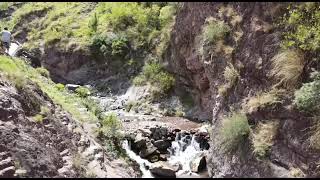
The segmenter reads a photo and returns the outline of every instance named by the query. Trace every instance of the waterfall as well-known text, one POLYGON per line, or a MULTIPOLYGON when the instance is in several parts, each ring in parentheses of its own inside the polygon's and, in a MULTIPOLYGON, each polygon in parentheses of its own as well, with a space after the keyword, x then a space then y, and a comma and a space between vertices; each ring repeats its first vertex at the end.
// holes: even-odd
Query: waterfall
MULTIPOLYGON (((181 176, 194 177, 199 177, 201 176, 197 173, 192 172, 192 164, 197 158, 201 158, 205 156, 206 149, 204 149, 196 139, 196 136, 193 135, 177 133, 174 141, 172 141, 171 147, 167 149, 169 150, 170 156, 166 162, 171 165, 175 165, 180 164, 182 167, 182 169, 175 173, 177 177, 181 176)), ((138 163, 142 172, 144 178, 148 178, 153 177, 150 171, 145 166, 152 167, 153 163, 152 163, 147 160, 143 159, 138 155, 137 155, 131 150, 129 142, 127 140, 123 142, 123 147, 127 153, 130 158, 138 163)))
POLYGON ((154 178, 149 170, 147 170, 146 166, 150 166, 149 167, 153 164, 147 160, 143 159, 139 156, 134 153, 131 149, 129 142, 126 140, 125 140, 122 145, 123 149, 125 149, 126 152, 130 159, 134 160, 135 161, 139 164, 140 169, 142 173, 142 178, 154 178))
POLYGON ((184 135, 180 133, 176 135, 176 139, 172 142, 172 146, 168 149, 170 153, 170 157, 168 160, 169 164, 174 165, 178 163, 182 164, 182 170, 178 171, 175 175, 179 176, 183 174, 193 176, 200 176, 196 173, 191 172, 191 164, 196 158, 203 157, 204 155, 204 149, 203 151, 201 147, 200 149, 200 143, 198 143, 193 135, 184 135))

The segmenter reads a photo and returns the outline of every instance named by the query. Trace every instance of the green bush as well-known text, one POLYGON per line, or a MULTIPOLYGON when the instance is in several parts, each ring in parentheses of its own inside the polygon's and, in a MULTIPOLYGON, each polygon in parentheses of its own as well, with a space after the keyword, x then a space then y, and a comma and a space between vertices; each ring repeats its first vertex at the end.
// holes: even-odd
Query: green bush
POLYGON ((175 116, 179 117, 183 117, 185 114, 183 111, 179 110, 178 109, 175 113, 175 116))
POLYGON ((103 109, 98 105, 96 101, 90 98, 84 98, 82 102, 85 107, 95 115, 98 119, 102 119, 103 117, 103 109))
POLYGON ((176 12, 176 7, 175 7, 171 5, 166 5, 168 6, 165 6, 161 8, 159 17, 162 28, 163 27, 167 24, 171 22, 176 12))
POLYGON ((175 82, 175 81, 174 77, 163 69, 159 63, 152 62, 150 63, 149 63, 144 66, 141 74, 134 78, 133 83, 138 86, 146 84, 146 82, 148 82, 152 85, 155 86, 160 94, 164 94, 168 92, 173 86, 175 82))
POLYGON ((129 52, 129 44, 128 40, 124 37, 115 35, 102 34, 98 34, 92 37, 91 50, 95 53, 96 59, 103 59, 107 60, 109 59, 113 60, 118 59, 122 60, 129 52))
POLYGON ((100 121, 101 126, 100 129, 103 134, 103 136, 105 136, 109 138, 120 138, 119 134, 119 130, 123 127, 122 126, 120 121, 114 113, 112 113, 106 116, 101 120, 100 121))
POLYGON ((209 19, 208 20, 208 24, 205 25, 203 29, 203 37, 204 43, 215 43, 216 41, 221 40, 230 32, 230 27, 224 23, 225 22, 215 20, 211 18, 209 19))
POLYGON ((2 11, 7 10, 9 6, 9 2, 0 2, 0 10, 2 11))
POLYGON ((36 67, 36 71, 41 75, 48 78, 50 75, 48 70, 42 67, 38 67, 37 69, 36 67))
POLYGON ((292 5, 288 7, 288 13, 285 14, 282 21, 280 25, 285 28, 284 35, 283 47, 288 48, 293 47, 301 49, 307 51, 319 51, 320 45, 320 28, 318 25, 320 22, 320 2, 309 2, 307 3, 300 3, 292 5))
POLYGON ((245 142, 250 132, 250 128, 246 115, 239 113, 234 112, 229 116, 228 117, 223 119, 222 124, 222 126, 219 133, 221 138, 221 147, 224 152, 231 152, 237 149, 241 145, 245 142))
POLYGON ((82 87, 78 87, 75 91, 77 95, 83 98, 88 97, 86 96, 90 95, 90 90, 88 88, 82 87))
POLYGON ((34 121, 37 123, 42 123, 43 122, 43 118, 44 118, 41 114, 37 114, 37 115, 33 117, 34 121))
POLYGON ((320 98, 320 93, 319 95, 320 89, 320 82, 319 80, 315 80, 315 81, 308 83, 303 84, 303 85, 299 90, 295 91, 294 96, 295 96, 294 100, 294 104, 299 108, 297 109, 308 112, 314 112, 320 110, 319 102, 320 98))
POLYGON ((63 84, 59 83, 54 86, 60 91, 62 91, 66 88, 65 87, 63 84))

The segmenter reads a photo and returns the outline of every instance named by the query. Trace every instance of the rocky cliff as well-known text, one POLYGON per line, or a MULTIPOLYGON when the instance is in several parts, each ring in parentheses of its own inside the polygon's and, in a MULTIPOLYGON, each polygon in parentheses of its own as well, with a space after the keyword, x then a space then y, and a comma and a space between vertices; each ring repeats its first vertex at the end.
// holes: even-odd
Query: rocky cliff
MULTIPOLYGON (((169 65, 167 69, 176 74, 179 86, 189 90, 201 108, 202 116, 212 118, 213 137, 217 137, 218 132, 221 128, 221 121, 230 111, 239 110, 246 98, 254 95, 261 91, 269 91, 277 83, 271 75, 271 60, 280 50, 281 35, 282 29, 275 26, 279 19, 286 11, 287 3, 266 3, 260 2, 240 3, 223 3, 213 2, 211 3, 184 3, 176 18, 176 22, 171 35, 171 41, 167 50, 165 58, 169 65), (223 22, 229 26, 231 30, 226 36, 222 45, 206 47, 202 43, 201 38, 204 26, 208 23, 209 17, 223 22), (224 94, 219 93, 219 89, 227 82, 224 76, 226 67, 231 63, 239 73, 239 77, 234 83, 224 94), (206 52, 200 51, 202 47, 206 52)), ((243 152, 238 151, 232 154, 227 155, 221 152, 218 138, 213 138, 211 153, 211 158, 208 163, 210 176, 215 177, 292 177, 293 168, 299 168, 309 176, 317 176, 317 171, 315 165, 320 154, 308 148, 307 143, 308 134, 304 131, 311 126, 310 119, 292 108, 286 106, 290 104, 293 93, 289 90, 282 106, 255 109, 247 114, 250 125, 254 128, 260 121, 271 121, 275 118, 281 122, 268 158, 262 162, 255 158, 252 151, 252 144, 247 141, 242 148, 243 152)))

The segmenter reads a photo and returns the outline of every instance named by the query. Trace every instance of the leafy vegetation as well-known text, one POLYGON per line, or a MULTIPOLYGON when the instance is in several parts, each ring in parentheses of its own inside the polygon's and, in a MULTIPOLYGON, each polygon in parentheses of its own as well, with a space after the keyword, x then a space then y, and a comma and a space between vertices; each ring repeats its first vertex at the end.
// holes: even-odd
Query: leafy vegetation
POLYGON ((208 23, 204 26, 202 34, 203 36, 203 42, 206 43, 211 44, 223 39, 229 32, 230 31, 230 27, 223 22, 221 21, 216 20, 212 18, 208 18, 207 21, 208 23))
POLYGON ((50 75, 48 70, 42 67, 38 67, 40 68, 36 68, 36 71, 41 75, 45 77, 49 78, 50 75))
POLYGON ((279 80, 279 85, 283 85, 288 88, 291 88, 296 86, 299 80, 301 73, 303 72, 304 64, 305 63, 303 53, 297 50, 292 49, 290 50, 286 50, 278 54, 273 58, 272 59, 272 63, 273 67, 271 71, 271 74, 279 80))
POLYGON ((90 90, 88 88, 80 86, 81 87, 78 87, 75 91, 77 95, 83 98, 88 97, 86 96, 90 95, 90 90))
POLYGON ((122 127, 122 124, 114 113, 112 113, 108 115, 103 117, 99 122, 100 122, 100 126, 98 130, 98 136, 104 143, 111 152, 116 152, 115 156, 123 155, 124 151, 123 153, 121 146, 121 141, 124 137, 122 133, 120 131, 122 127))
POLYGON ((2 11, 7 10, 9 6, 9 2, 0 2, 0 11, 2 11))
POLYGON ((41 76, 36 70, 28 65, 22 60, 15 58, 11 59, 5 56, 0 56, 0 72, 2 73, 12 81, 14 82, 16 86, 23 88, 27 85, 28 81, 32 81, 38 84, 41 89, 56 103, 62 106, 62 108, 72 114, 72 116, 81 121, 98 121, 98 118, 94 114, 94 112, 88 111, 84 112, 80 112, 78 108, 85 108, 84 104, 85 98, 80 97, 75 94, 71 93, 64 89, 62 90, 57 88, 55 83, 45 77, 41 76))
POLYGON ((55 89, 56 88, 61 91, 62 91, 66 88, 65 87, 63 84, 59 83, 55 85, 55 89))
POLYGON ((318 103, 320 99, 319 91, 320 89, 320 81, 314 81, 312 82, 303 84, 303 85, 300 89, 295 92, 295 97, 294 102, 296 106, 297 104, 298 109, 309 112, 314 112, 318 110, 320 110, 319 108, 319 104, 318 103))
POLYGON ((158 92, 154 92, 157 93, 159 93, 161 95, 167 93, 173 86, 175 82, 175 81, 174 77, 163 69, 160 64, 155 62, 150 62, 152 63, 148 63, 144 66, 141 74, 134 78, 133 83, 138 86, 145 85, 148 83, 149 83, 155 87, 157 87, 158 92))
POLYGON ((231 152, 235 150, 240 147, 240 145, 244 143, 244 142, 247 138, 250 132, 250 128, 246 115, 240 113, 234 112, 231 115, 223 119, 221 128, 219 134, 221 138, 221 147, 224 152, 231 152))
POLYGON ((278 121, 270 121, 266 123, 259 123, 256 129, 256 131, 257 132, 253 133, 253 141, 252 139, 254 149, 253 151, 255 155, 259 158, 265 158, 268 154, 270 150, 270 148, 273 144, 273 141, 276 135, 278 126, 279 125, 278 121))
POLYGON ((288 48, 295 47, 293 48, 298 48, 305 51, 311 51, 318 52, 320 45, 320 30, 318 25, 320 22, 320 7, 318 2, 307 2, 303 3, 293 4, 288 7, 288 13, 284 15, 282 22, 280 24, 285 27, 284 36, 283 47, 288 48))

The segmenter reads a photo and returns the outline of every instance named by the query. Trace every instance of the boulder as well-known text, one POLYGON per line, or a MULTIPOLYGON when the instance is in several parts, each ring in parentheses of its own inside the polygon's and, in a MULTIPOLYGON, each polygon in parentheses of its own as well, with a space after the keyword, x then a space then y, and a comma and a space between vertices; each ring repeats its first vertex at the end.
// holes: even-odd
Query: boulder
POLYGON ((158 150, 157 152, 157 148, 150 142, 147 142, 146 144, 146 148, 142 149, 139 154, 139 155, 141 158, 145 158, 150 155, 153 154, 160 154, 158 150))
POLYGON ((68 90, 73 91, 75 91, 79 86, 80 88, 80 85, 72 84, 66 84, 66 86, 65 86, 68 90))
POLYGON ((155 128, 150 128, 151 134, 152 132, 151 137, 155 140, 159 140, 163 138, 161 137, 166 137, 168 133, 168 129, 165 127, 153 127, 155 128))
POLYGON ((194 172, 200 172, 206 169, 206 161, 205 156, 201 156, 196 158, 191 162, 190 166, 191 164, 191 171, 194 172))
POLYGON ((156 177, 162 177, 171 178, 175 178, 176 176, 175 172, 176 172, 174 168, 169 166, 169 165, 162 163, 157 163, 152 167, 150 168, 150 172, 156 177))
POLYGON ((159 154, 156 154, 148 156, 148 161, 152 162, 152 163, 156 162, 160 160, 159 154))
POLYGON ((145 149, 146 148, 146 144, 147 140, 144 136, 143 138, 143 134, 140 132, 138 132, 135 138, 133 145, 133 149, 138 150, 138 153, 141 149, 145 149))
POLYGON ((171 142, 167 140, 158 140, 154 142, 153 145, 158 148, 159 151, 162 152, 167 152, 167 149, 171 146, 171 142))
POLYGON ((148 129, 138 129, 138 132, 139 130, 142 134, 142 135, 146 137, 150 137, 151 133, 152 132, 148 129))

